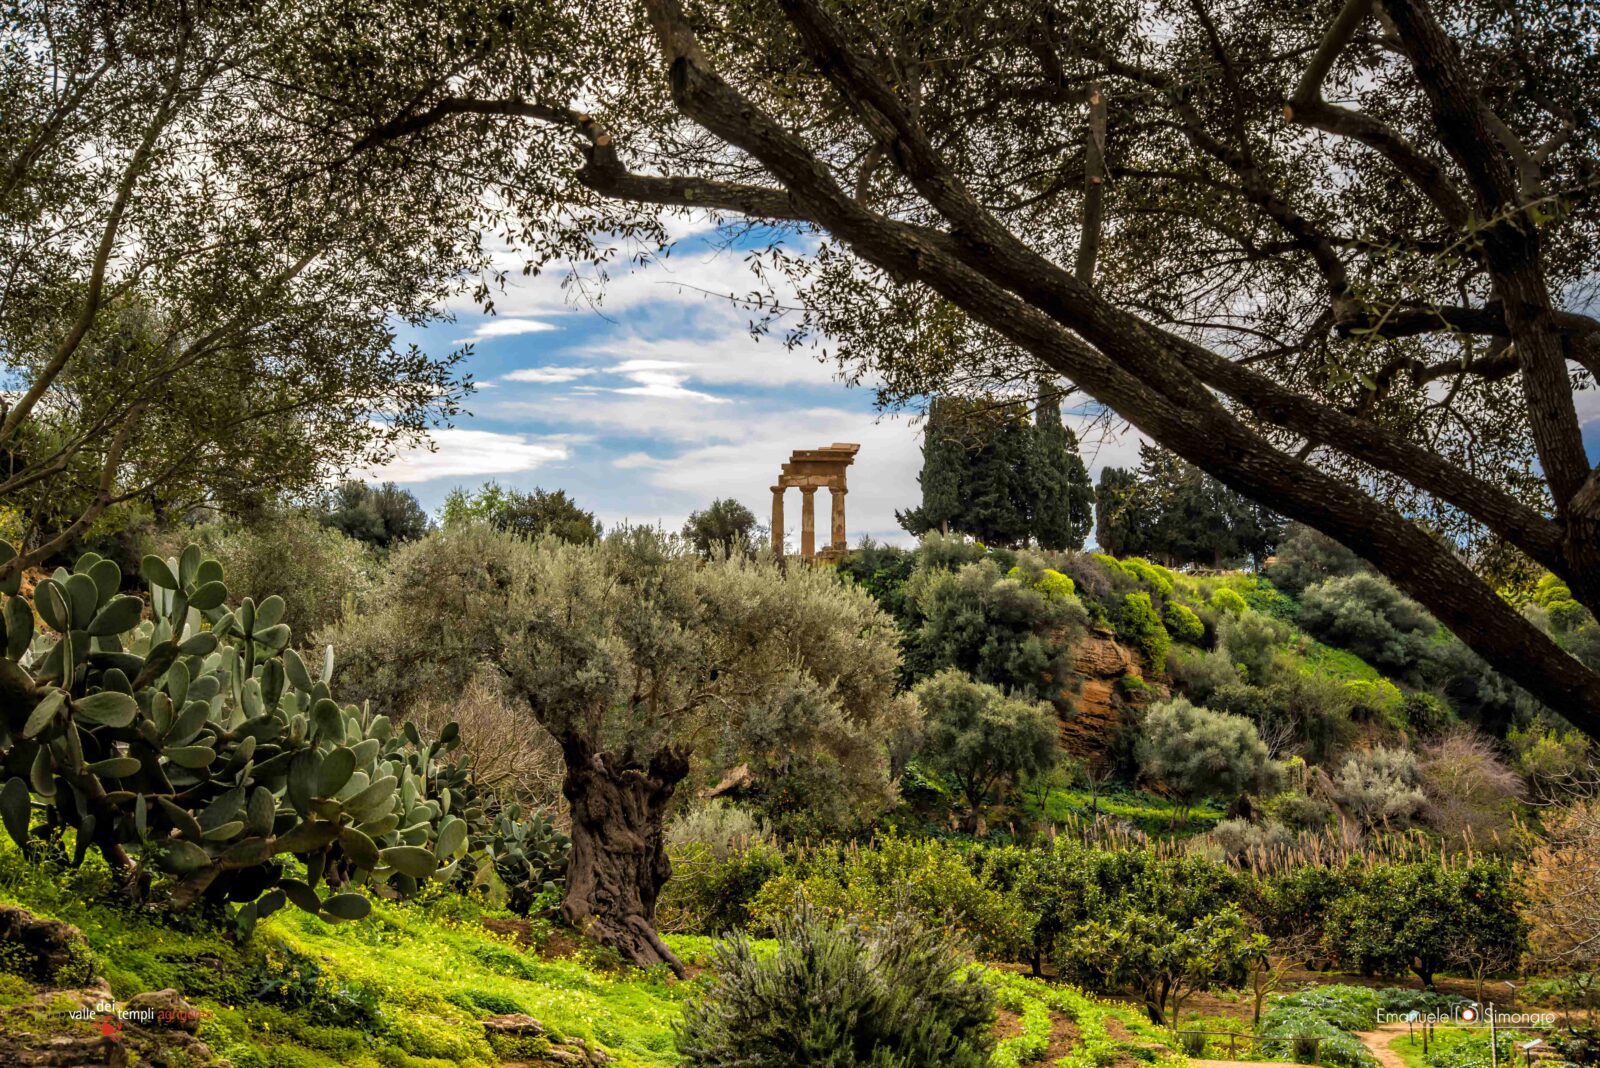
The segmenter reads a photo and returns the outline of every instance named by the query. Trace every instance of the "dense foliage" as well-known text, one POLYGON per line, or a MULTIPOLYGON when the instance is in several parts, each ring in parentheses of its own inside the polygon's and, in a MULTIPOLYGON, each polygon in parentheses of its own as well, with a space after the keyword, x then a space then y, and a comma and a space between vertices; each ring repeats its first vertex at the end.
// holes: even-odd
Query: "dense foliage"
POLYGON ((1135 472, 1111 467, 1103 468, 1096 494, 1096 542, 1103 551, 1119 556, 1131 555, 1154 557, 1170 564, 1197 563, 1213 567, 1242 564, 1259 567, 1273 552, 1283 532, 1284 522, 1271 512, 1161 448, 1140 443, 1140 466, 1135 472))
POLYGON ((967 534, 987 544, 1020 546, 1032 543, 1047 549, 1081 549, 1092 522, 1093 493, 1074 433, 1061 422, 1058 410, 1052 420, 1031 421, 1025 405, 988 397, 972 401, 939 396, 929 405, 923 442, 922 497, 919 507, 897 514, 904 528, 917 536, 930 532, 967 534))
POLYGON ((935 931, 903 915, 873 929, 825 916, 803 906, 776 931, 778 944, 769 954, 759 954, 742 935, 718 946, 712 963, 715 973, 708 988, 686 1005, 678 1045, 691 1064, 715 1068, 778 1068, 799 1063, 838 1068, 911 1068, 935 1064, 963 1068, 983 1068, 990 1063, 994 995, 974 970, 963 971, 958 949, 935 931))
POLYGON ((74 863, 95 847, 134 896, 149 896, 158 872, 176 880, 161 887, 160 901, 178 910, 204 900, 217 909, 235 902, 241 932, 286 902, 332 919, 358 919, 370 910, 363 888, 406 897, 431 877, 451 878, 467 851, 469 832, 484 815, 461 762, 446 759, 460 733, 452 726, 435 742, 331 696, 332 650, 314 672, 292 648, 280 597, 229 603, 222 568, 192 545, 174 560, 147 557, 140 571, 150 587, 153 619, 142 620, 142 599, 121 593, 117 566, 91 555, 39 582, 30 599, 19 595, 13 577, 5 614, 7 715, 0 731, 0 764, 8 778, 0 794, 5 828, 27 853, 75 830, 74 863), (289 856, 303 864, 303 879, 281 860, 289 856), (35 805, 44 819, 32 828, 35 805))
POLYGON ((565 541, 591 545, 601 536, 602 526, 592 513, 583 509, 561 489, 550 491, 537 487, 530 491, 521 491, 490 481, 473 493, 458 487, 449 493, 439 515, 443 526, 457 528, 474 522, 485 523, 496 530, 526 537, 537 537, 548 534, 565 541))

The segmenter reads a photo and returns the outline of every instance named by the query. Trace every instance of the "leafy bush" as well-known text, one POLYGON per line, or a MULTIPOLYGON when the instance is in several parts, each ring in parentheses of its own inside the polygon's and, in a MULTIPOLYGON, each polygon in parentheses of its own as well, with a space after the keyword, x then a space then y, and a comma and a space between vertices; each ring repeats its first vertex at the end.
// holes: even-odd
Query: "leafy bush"
POLYGON ((563 541, 581 544, 593 544, 601 536, 602 526, 593 513, 583 509, 562 490, 547 491, 538 487, 526 492, 504 487, 491 480, 474 493, 458 488, 450 492, 441 511, 441 523, 444 527, 458 529, 477 523, 484 523, 499 531, 515 534, 525 538, 535 538, 548 534, 563 541))
POLYGON ((1022 775, 1036 775, 1055 763, 1059 723, 1051 705, 1008 697, 996 687, 972 681, 954 668, 947 668, 919 684, 914 691, 924 716, 923 763, 944 773, 958 785, 975 815, 998 789, 1009 789, 1022 775))
POLYGON ((826 917, 804 906, 778 926, 779 944, 771 954, 759 955, 742 935, 716 947, 713 964, 714 976, 705 992, 687 1001, 678 1031, 678 1047, 692 1066, 773 1068, 801 1063, 848 1068, 910 1068, 922 1065, 979 1068, 988 1064, 992 1048, 993 995, 975 969, 962 974, 957 950, 937 934, 903 915, 869 932, 857 923, 826 917))
POLYGON ((1209 833, 1209 837, 1230 860, 1242 859, 1253 852, 1284 846, 1293 842, 1293 836, 1282 825, 1274 822, 1255 823, 1235 818, 1219 822, 1209 833))
POLYGON ((1425 610, 1381 577, 1367 573, 1329 579, 1306 589, 1302 595, 1299 622, 1306 631, 1326 643, 1349 650, 1380 669, 1396 673, 1397 678, 1416 677, 1418 660, 1427 658, 1421 642, 1437 630, 1437 624, 1425 610))
POLYGON ((1162 608, 1162 620, 1172 637, 1177 640, 1192 645, 1199 645, 1205 637, 1205 625, 1197 614, 1187 606, 1174 601, 1169 601, 1162 608))
POLYGON ((1142 775, 1164 785, 1188 805, 1206 796, 1231 798, 1245 792, 1274 789, 1280 773, 1252 723, 1244 718, 1197 707, 1182 697, 1152 705, 1141 724, 1137 752, 1142 775))
POLYGON ((1243 596, 1233 589, 1226 587, 1219 587, 1211 593, 1210 602, 1212 607, 1221 612, 1226 612, 1232 615, 1239 615, 1248 610, 1248 605, 1243 596))
POLYGON ((1344 748, 1355 735, 1357 728, 1352 716, 1354 693, 1338 680, 1322 674, 1284 673, 1281 680, 1265 686, 1238 684, 1224 686, 1213 693, 1206 704, 1216 710, 1243 716, 1255 724, 1263 738, 1272 739, 1273 745, 1315 762, 1325 761, 1344 748))
POLYGON ((905 587, 914 627, 905 642, 906 674, 910 681, 923 679, 946 667, 956 667, 978 681, 995 685, 1020 698, 1058 700, 1071 667, 1069 657, 1073 635, 1084 627, 1088 617, 1078 600, 1053 598, 1023 580, 1005 576, 994 559, 984 559, 950 571, 922 564, 905 587))
POLYGON ((1444 1011, 1465 1001, 1461 998, 1429 992, 1391 988, 1379 990, 1349 985, 1319 986, 1276 998, 1264 1015, 1259 1033, 1269 1041, 1257 1042, 1256 1052, 1271 1057, 1293 1056, 1297 1038, 1318 1038, 1319 1062, 1344 1068, 1374 1068, 1379 1062, 1355 1035, 1376 1027, 1378 1011, 1398 1014, 1414 1011, 1444 1011))
POLYGON ((1403 828, 1409 826, 1420 814, 1428 801, 1422 790, 1415 755, 1408 750, 1380 745, 1348 756, 1334 775, 1332 793, 1335 800, 1347 813, 1367 827, 1403 828))
POLYGON ((229 592, 239 598, 250 597, 259 604, 271 595, 281 598, 285 604, 282 620, 303 641, 361 605, 376 584, 380 565, 370 548, 362 542, 324 524, 314 515, 304 511, 288 510, 249 525, 206 524, 160 540, 158 551, 165 556, 178 556, 187 540, 199 544, 202 553, 216 559, 227 575, 229 592))
POLYGON ((708 802, 678 813, 666 828, 666 840, 670 846, 681 847, 696 844, 705 846, 716 859, 725 859, 734 853, 755 845, 768 843, 772 836, 770 830, 761 818, 748 810, 723 798, 713 798, 708 802))
POLYGON ((786 865, 782 852, 771 843, 757 839, 722 850, 701 841, 681 841, 668 848, 673 870, 658 903, 658 925, 663 931, 716 935, 749 928, 752 923, 752 908, 761 889, 784 872, 786 865))
POLYGON ((1171 637, 1152 604, 1150 594, 1142 591, 1125 595, 1115 624, 1118 635, 1139 648, 1154 671, 1159 673, 1165 670, 1166 655, 1171 643, 1171 637))
POLYGON ((759 933, 779 930, 799 894, 822 912, 867 923, 880 922, 902 911, 913 911, 930 923, 939 923, 978 945, 987 957, 1014 959, 1030 938, 1032 919, 1027 903, 1009 895, 986 876, 975 872, 966 855, 952 845, 935 840, 918 840, 889 836, 868 847, 850 846, 817 849, 798 858, 789 869, 763 886, 750 907, 751 928, 759 933))
POLYGON ((1273 681, 1274 660, 1290 635, 1290 629, 1279 620, 1256 611, 1237 616, 1225 615, 1218 622, 1218 647, 1225 651, 1230 661, 1243 672, 1244 680, 1254 685, 1264 685, 1273 681))
POLYGON ((1310 587, 1327 579, 1355 575, 1366 567, 1354 553, 1335 540, 1301 523, 1291 523, 1276 553, 1276 558, 1266 569, 1267 576, 1277 586, 1293 595, 1298 595, 1310 587))
POLYGON ((1207 651, 1181 647, 1170 651, 1168 658, 1168 672, 1174 683, 1190 700, 1198 704, 1211 705, 1213 695, 1222 689, 1240 682, 1239 675, 1226 651, 1220 648, 1207 651))

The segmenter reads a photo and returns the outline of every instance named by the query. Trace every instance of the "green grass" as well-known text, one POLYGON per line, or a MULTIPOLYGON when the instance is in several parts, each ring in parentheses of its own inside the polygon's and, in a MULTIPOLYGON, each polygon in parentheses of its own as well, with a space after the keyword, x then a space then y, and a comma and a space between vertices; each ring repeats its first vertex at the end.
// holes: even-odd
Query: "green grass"
MULTIPOLYGON (((1490 1062, 1488 1043, 1489 1036, 1487 1026, 1440 1025, 1435 1028, 1425 1056, 1420 1032, 1416 1036, 1401 1035, 1389 1042, 1389 1048, 1401 1057, 1408 1068, 1440 1068, 1444 1066, 1464 1066, 1480 1064, 1487 1068, 1490 1062)), ((1498 1044, 1503 1055, 1507 1053, 1509 1044, 1524 1040, 1528 1037, 1518 1032, 1501 1030, 1498 1044)))
MULTIPOLYGON (((663 974, 608 969, 596 959, 542 959, 482 928, 475 905, 454 895, 416 904, 377 904, 369 920, 333 926, 290 907, 262 922, 248 946, 236 947, 198 921, 179 928, 140 913, 93 902, 109 900, 109 877, 92 859, 79 873, 26 864, 8 844, 0 848, 0 901, 72 923, 84 931, 99 967, 121 1000, 139 991, 175 987, 206 1013, 199 1036, 238 1068, 434 1068, 500 1064, 481 1030, 482 1018, 505 1012, 526 1012, 540 1020, 553 1035, 597 1042, 623 1066, 677 1065, 671 1026, 691 985, 673 983, 663 974)), ((669 939, 691 961, 705 955, 709 939, 669 939)), ((21 995, 4 985, 0 997, 21 995)))
MULTIPOLYGON (((1225 811, 1211 802, 1200 802, 1190 808, 1188 825, 1174 824, 1181 806, 1173 800, 1125 787, 1114 787, 1100 792, 1096 806, 1100 812, 1129 821, 1150 834, 1191 833, 1208 830, 1224 817, 1225 811)), ((1041 810, 1031 799, 1027 802, 1031 811, 1045 819, 1059 821, 1090 815, 1092 792, 1086 789, 1057 787, 1046 794, 1041 810)))

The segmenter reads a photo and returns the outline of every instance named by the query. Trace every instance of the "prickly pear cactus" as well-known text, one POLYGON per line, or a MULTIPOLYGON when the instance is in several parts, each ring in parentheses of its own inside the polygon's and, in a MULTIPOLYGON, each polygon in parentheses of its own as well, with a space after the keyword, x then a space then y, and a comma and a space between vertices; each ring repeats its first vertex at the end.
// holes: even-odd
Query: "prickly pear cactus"
MULTIPOLYGON (((309 665, 291 646, 280 597, 230 603, 221 567, 191 545, 176 559, 145 558, 139 573, 149 587, 149 600, 123 593, 118 565, 92 554, 40 581, 30 598, 20 595, 17 575, 1 583, 4 657, 0 664, 0 821, 26 854, 72 827, 77 864, 93 846, 121 873, 131 895, 147 896, 153 885, 168 908, 232 904, 241 935, 258 920, 288 902, 330 920, 360 919, 371 910, 365 891, 403 898, 429 878, 451 879, 469 846, 468 811, 476 816, 465 759, 445 760, 460 742, 454 723, 429 743, 410 725, 396 731, 386 718, 333 699, 333 650, 309 665)), ((0 542, 0 561, 15 553, 0 542)))

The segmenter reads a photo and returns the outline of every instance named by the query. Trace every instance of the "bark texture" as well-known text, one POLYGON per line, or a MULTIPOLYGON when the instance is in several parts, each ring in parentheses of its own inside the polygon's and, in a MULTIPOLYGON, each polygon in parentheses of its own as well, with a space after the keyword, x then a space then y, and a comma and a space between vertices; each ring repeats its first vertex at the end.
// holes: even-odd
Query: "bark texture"
POLYGON ((562 740, 566 769, 563 790, 571 809, 571 851, 562 914, 570 924, 642 968, 664 963, 682 979, 686 969, 655 932, 655 913, 658 894, 672 870, 664 848, 663 823, 666 806, 689 769, 687 754, 673 747, 663 748, 644 762, 631 755, 597 751, 585 738, 569 737, 562 740))

